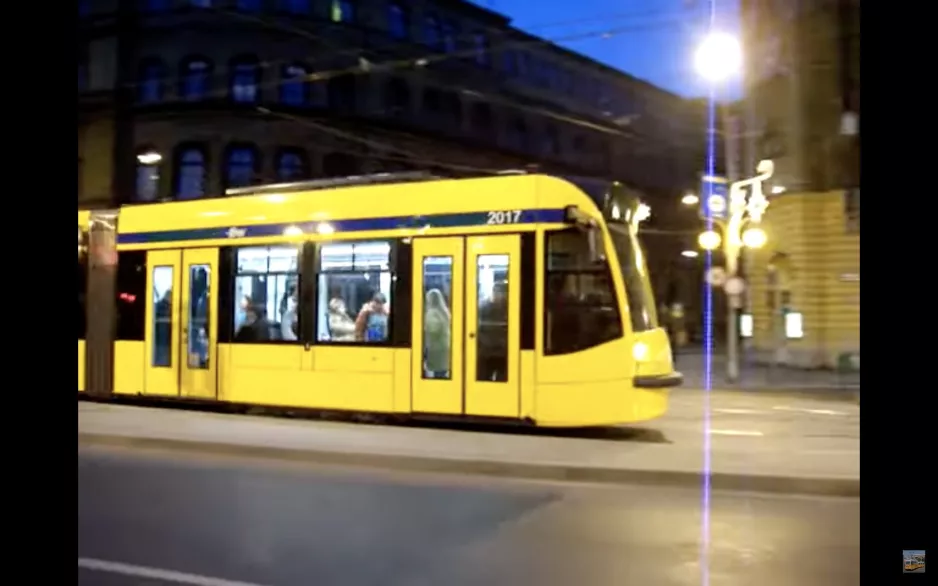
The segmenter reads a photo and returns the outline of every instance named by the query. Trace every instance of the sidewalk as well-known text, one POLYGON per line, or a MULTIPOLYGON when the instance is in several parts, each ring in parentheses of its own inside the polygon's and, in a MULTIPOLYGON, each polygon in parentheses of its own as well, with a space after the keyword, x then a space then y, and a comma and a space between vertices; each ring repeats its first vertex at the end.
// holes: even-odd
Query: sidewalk
MULTIPOLYGON (((730 390, 765 391, 769 392, 822 393, 836 399, 838 394, 849 399, 855 398, 860 391, 860 377, 859 373, 847 374, 840 374, 831 371, 809 370, 779 366, 771 367, 743 362, 740 367, 739 381, 728 383, 726 376, 726 357, 722 354, 715 354, 711 361, 711 387, 715 389, 730 390)), ((697 348, 680 353, 676 358, 676 368, 685 376, 683 387, 699 389, 705 387, 705 366, 704 353, 697 348)))
POLYGON ((703 477, 705 436, 709 438, 711 483, 717 489, 859 496, 859 409, 851 404, 834 411, 821 402, 801 401, 796 404, 769 397, 747 397, 729 393, 675 395, 669 415, 642 427, 583 431, 479 432, 450 427, 387 426, 284 419, 120 406, 80 401, 78 406, 79 444, 189 450, 243 456, 307 461, 320 464, 431 472, 476 474, 556 480, 700 486, 703 477), (707 397, 710 401, 709 434, 704 434, 707 397))

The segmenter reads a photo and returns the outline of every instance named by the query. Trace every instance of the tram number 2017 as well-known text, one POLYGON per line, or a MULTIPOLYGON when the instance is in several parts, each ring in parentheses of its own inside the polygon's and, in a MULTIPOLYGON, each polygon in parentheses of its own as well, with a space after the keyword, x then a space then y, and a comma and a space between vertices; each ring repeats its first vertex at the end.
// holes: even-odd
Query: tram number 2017
POLYGON ((522 214, 521 210, 510 210, 506 211, 493 211, 487 212, 487 225, 495 225, 514 224, 520 222, 522 214))

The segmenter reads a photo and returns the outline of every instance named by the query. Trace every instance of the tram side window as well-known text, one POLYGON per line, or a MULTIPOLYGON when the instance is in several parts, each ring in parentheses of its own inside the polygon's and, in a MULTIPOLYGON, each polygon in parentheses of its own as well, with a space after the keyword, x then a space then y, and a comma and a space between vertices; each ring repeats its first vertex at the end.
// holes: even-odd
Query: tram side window
POLYGON ((118 263, 116 280, 117 334, 117 340, 134 341, 140 341, 144 340, 146 321, 147 253, 143 251, 121 251, 118 256, 118 263))
POLYGON ((325 243, 320 249, 317 308, 318 324, 317 340, 322 342, 345 343, 385 343, 390 339, 392 274, 391 267, 391 244, 387 241, 325 243))
POLYGON ((297 246, 241 247, 236 252, 236 264, 234 296, 235 302, 233 319, 235 343, 297 342, 299 335, 300 306, 298 302, 300 283, 298 270, 300 250, 297 246))
POLYGON ((623 331, 608 262, 591 262, 589 251, 589 240, 586 233, 577 228, 547 233, 546 249, 547 253, 545 292, 545 354, 550 355, 566 354, 593 347, 621 337, 623 331))
POLYGON ((80 257, 77 266, 78 302, 78 339, 81 340, 85 339, 87 326, 86 315, 87 270, 87 264, 85 258, 80 257))

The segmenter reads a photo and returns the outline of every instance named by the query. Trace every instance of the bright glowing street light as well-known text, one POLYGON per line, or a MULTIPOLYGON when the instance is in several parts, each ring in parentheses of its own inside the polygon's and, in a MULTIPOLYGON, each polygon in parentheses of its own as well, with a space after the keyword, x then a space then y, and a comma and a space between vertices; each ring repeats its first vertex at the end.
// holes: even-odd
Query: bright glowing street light
POLYGON ((138 162, 144 165, 154 165, 158 163, 162 160, 162 155, 157 152, 151 151, 143 153, 137 155, 138 162))
POLYGON ((681 255, 686 258, 697 258, 699 255, 697 251, 693 250, 685 250, 681 252, 681 255))
POLYGON ((697 49, 695 56, 695 66, 698 73, 707 80, 714 83, 723 81, 729 77, 738 73, 742 67, 742 52, 740 44, 736 37, 725 33, 714 32, 708 35, 697 49))
POLYGON ((691 206, 696 205, 700 202, 698 196, 692 193, 688 193, 682 197, 681 202, 684 205, 691 206))
POLYGON ((698 243, 701 248, 708 251, 716 250, 720 245, 722 241, 722 238, 718 231, 709 230, 701 233, 698 237, 698 243))
POLYGON ((767 243, 767 234, 761 228, 753 227, 745 230, 742 235, 741 239, 744 246, 753 249, 760 249, 767 243))

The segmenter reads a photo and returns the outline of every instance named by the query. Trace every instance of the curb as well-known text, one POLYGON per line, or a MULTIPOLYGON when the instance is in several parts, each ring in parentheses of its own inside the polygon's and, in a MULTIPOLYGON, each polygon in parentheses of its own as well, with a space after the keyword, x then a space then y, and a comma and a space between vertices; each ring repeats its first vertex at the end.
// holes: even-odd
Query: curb
MULTIPOLYGON (((704 483, 703 475, 697 472, 615 469, 597 467, 522 463, 485 460, 462 460, 434 457, 375 454, 228 444, 218 442, 121 436, 78 432, 79 445, 190 452, 221 456, 233 456, 335 466, 413 472, 471 475, 533 480, 687 487, 699 487, 704 483)), ((860 498, 860 479, 845 479, 829 477, 794 477, 715 473, 710 475, 710 487, 714 490, 860 498)))

